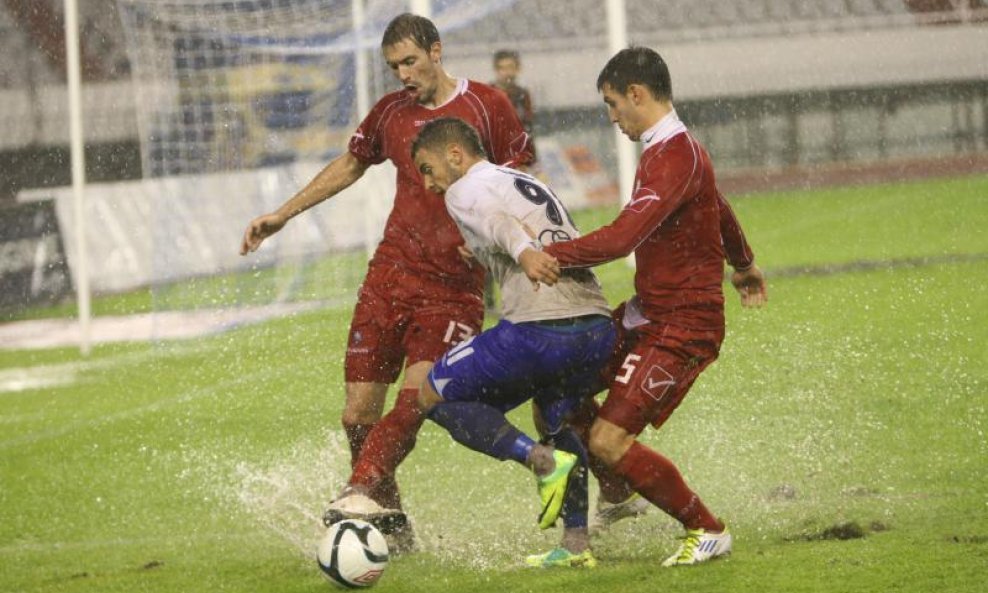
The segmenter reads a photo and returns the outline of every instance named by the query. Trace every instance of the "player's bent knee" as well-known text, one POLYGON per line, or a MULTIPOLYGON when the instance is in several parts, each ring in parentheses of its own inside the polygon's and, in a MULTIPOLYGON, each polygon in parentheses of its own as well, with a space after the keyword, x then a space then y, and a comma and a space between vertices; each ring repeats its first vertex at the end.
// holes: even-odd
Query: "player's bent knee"
POLYGON ((605 420, 598 418, 590 429, 589 448, 591 453, 609 467, 614 467, 635 441, 635 435, 629 433, 620 427, 605 420))
POLYGON ((419 389, 417 399, 419 408, 423 414, 427 414, 436 405, 442 401, 441 397, 433 388, 431 384, 428 380, 425 380, 419 389))
POLYGON ((413 389, 417 388, 426 381, 434 363, 426 361, 419 361, 408 366, 405 370, 405 377, 402 385, 402 389, 413 389))

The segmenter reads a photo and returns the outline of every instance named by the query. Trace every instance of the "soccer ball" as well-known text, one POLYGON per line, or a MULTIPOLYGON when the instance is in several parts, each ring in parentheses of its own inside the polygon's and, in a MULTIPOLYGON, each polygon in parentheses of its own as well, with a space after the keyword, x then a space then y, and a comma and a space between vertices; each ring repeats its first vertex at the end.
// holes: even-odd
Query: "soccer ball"
POLYGON ((317 559, 320 568, 330 581, 343 588, 363 588, 372 586, 381 576, 389 561, 389 550, 383 535, 371 524, 361 520, 349 519, 334 524, 329 528, 318 546, 317 559))

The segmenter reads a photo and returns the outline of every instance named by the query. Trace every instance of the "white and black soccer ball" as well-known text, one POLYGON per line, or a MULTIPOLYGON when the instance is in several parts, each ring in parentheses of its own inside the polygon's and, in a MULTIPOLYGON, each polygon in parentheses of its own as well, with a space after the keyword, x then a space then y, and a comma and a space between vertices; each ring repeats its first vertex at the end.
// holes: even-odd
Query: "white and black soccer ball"
POLYGON ((376 583, 381 576, 389 561, 389 551, 384 536, 371 524, 361 520, 349 519, 334 524, 329 528, 318 546, 317 559, 320 568, 330 581, 343 588, 366 588, 376 583))

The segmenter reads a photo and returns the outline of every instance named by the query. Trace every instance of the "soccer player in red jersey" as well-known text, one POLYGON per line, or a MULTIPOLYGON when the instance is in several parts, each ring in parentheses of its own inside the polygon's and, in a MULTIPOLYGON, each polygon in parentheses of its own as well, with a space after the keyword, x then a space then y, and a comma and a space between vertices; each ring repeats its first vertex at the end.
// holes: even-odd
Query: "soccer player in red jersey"
POLYGON ((612 120, 630 139, 644 143, 630 201, 612 223, 577 239, 546 245, 543 252, 527 251, 522 265, 530 279, 551 283, 558 277, 559 268, 591 266, 636 254, 635 296, 625 305, 622 324, 633 336, 632 346, 624 355, 605 401, 590 429, 590 450, 643 497, 682 523, 688 532, 681 548, 664 562, 664 566, 690 565, 730 553, 733 538, 724 523, 710 512, 670 460, 636 440, 649 423, 658 429, 678 406, 701 371, 717 358, 725 330, 722 285, 725 258, 734 269, 732 280, 746 306, 759 306, 766 301, 766 284, 733 211, 718 190, 710 157, 679 119, 673 107, 670 76, 666 64, 655 50, 635 46, 615 54, 600 73, 597 84, 612 120))
POLYGON ((382 38, 382 55, 403 88, 381 98, 352 135, 347 151, 329 163, 310 183, 275 211, 256 218, 246 228, 240 253, 255 251, 266 238, 279 231, 293 217, 340 192, 360 178, 369 166, 391 160, 397 170, 396 194, 382 240, 370 262, 352 318, 345 362, 346 402, 341 420, 350 445, 353 470, 349 483, 385 508, 400 508, 400 499, 393 478, 395 468, 413 446, 423 420, 415 398, 434 361, 454 344, 480 331, 483 320, 483 269, 460 256, 463 239, 447 211, 442 197, 426 189, 411 156, 410 146, 420 127, 429 121, 444 116, 461 118, 475 127, 492 162, 513 167, 527 166, 535 158, 531 142, 505 94, 485 84, 449 76, 442 64, 442 45, 437 29, 429 19, 406 13, 392 19, 382 38), (381 419, 388 385, 396 381, 404 365, 404 380, 393 409, 381 419))

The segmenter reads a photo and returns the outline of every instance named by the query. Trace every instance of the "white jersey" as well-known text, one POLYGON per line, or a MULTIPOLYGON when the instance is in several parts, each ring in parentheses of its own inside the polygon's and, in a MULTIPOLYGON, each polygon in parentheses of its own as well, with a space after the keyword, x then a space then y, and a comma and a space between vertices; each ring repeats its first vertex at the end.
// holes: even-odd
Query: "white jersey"
POLYGON ((547 186, 535 178, 516 170, 481 161, 472 166, 462 178, 451 184, 445 193, 446 206, 471 250, 499 284, 502 298, 502 317, 512 322, 520 322, 556 319, 592 314, 610 315, 609 306, 593 273, 586 269, 565 270, 557 284, 551 287, 543 285, 536 291, 516 259, 525 248, 576 238, 579 234, 563 205, 547 186), (536 238, 529 235, 529 229, 536 238))

